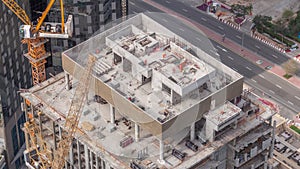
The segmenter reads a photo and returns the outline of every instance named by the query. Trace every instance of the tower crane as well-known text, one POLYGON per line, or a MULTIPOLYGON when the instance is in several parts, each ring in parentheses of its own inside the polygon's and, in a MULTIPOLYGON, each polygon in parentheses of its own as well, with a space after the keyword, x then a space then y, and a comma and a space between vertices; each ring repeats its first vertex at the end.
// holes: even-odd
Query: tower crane
MULTIPOLYGON (((96 58, 90 54, 86 68, 83 74, 79 80, 79 83, 77 87, 68 112, 64 126, 66 132, 62 132, 61 138, 58 144, 57 149, 52 152, 53 156, 49 150, 46 143, 43 139, 42 132, 39 127, 36 123, 33 116, 29 117, 28 116, 29 120, 24 125, 25 130, 29 135, 32 148, 35 152, 30 157, 30 162, 38 168, 49 169, 47 168, 55 169, 59 169, 63 168, 65 162, 65 158, 68 156, 70 147, 73 139, 76 132, 82 111, 84 106, 84 102, 89 89, 89 84, 92 72, 93 65, 96 61, 96 58)), ((122 19, 125 20, 127 13, 127 0, 122 0, 122 19)), ((58 35, 63 35, 67 32, 65 32, 58 35)), ((62 0, 60 0, 61 4, 62 6, 62 0)), ((61 10, 63 12, 63 6, 61 10)), ((4 1, 9 1, 7 0, 1 0, 4 1)))
POLYGON ((87 94, 88 94, 90 80, 93 66, 96 61, 96 57, 90 55, 86 68, 80 78, 78 85, 75 90, 74 96, 72 100, 71 105, 68 112, 64 126, 64 130, 67 132, 62 132, 61 138, 58 144, 57 149, 53 151, 53 159, 51 153, 48 147, 42 136, 42 132, 39 127, 36 123, 33 116, 28 117, 29 119, 24 125, 25 131, 29 134, 30 138, 30 149, 35 151, 29 155, 29 159, 31 164, 37 168, 42 169, 49 169, 47 168, 56 169, 62 169, 65 163, 65 159, 68 155, 71 144, 74 136, 77 129, 80 117, 81 116, 87 94))
POLYGON ((27 44, 28 53, 23 55, 28 58, 31 64, 32 70, 32 75, 33 85, 35 85, 46 80, 45 66, 46 58, 51 55, 46 52, 44 44, 48 41, 47 38, 61 38, 65 39, 71 37, 73 33, 73 22, 72 15, 69 15, 66 23, 64 23, 64 11, 63 0, 60 0, 61 23, 56 23, 44 22, 45 18, 56 0, 51 0, 42 14, 42 15, 38 20, 37 24, 33 26, 33 24, 26 13, 24 9, 23 9, 13 0, 2 0, 2 2, 25 24, 20 26, 19 30, 20 36, 22 39, 22 43, 27 44))

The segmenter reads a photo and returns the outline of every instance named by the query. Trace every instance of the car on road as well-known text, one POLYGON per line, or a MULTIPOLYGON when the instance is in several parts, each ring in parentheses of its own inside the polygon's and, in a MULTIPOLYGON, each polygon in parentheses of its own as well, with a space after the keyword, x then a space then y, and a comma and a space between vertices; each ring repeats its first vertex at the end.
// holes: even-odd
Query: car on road
POLYGON ((261 60, 257 60, 256 63, 260 65, 264 62, 261 60))
POLYGON ((272 66, 268 65, 270 66, 266 66, 265 69, 268 70, 272 69, 272 66))

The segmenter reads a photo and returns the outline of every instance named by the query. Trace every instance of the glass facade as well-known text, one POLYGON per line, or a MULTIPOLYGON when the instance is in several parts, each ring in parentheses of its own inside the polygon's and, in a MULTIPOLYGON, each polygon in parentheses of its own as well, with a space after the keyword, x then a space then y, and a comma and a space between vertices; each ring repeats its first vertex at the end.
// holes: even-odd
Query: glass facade
MULTIPOLYGON (((7 168, 20 168, 22 162, 21 158, 23 157, 22 152, 20 157, 16 157, 17 154, 19 154, 20 149, 24 143, 24 135, 21 129, 20 125, 24 120, 24 116, 20 108, 21 99, 18 92, 21 88, 29 88, 31 85, 31 69, 30 65, 28 61, 23 55, 23 51, 26 51, 26 46, 21 44, 21 40, 19 36, 19 27, 22 23, 15 14, 8 10, 8 9, 1 1, 0 6, 0 94, 1 114, 2 120, 1 122, 5 141, 7 168), (15 162, 11 163, 15 158, 17 159, 15 162)), ((29 9, 29 3, 25 1, 18 0, 17 3, 24 9, 29 9)))

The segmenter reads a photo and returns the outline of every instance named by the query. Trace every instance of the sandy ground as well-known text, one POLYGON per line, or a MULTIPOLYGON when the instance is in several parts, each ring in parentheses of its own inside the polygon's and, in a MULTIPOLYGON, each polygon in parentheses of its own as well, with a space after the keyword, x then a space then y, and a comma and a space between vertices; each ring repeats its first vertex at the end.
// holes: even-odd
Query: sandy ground
POLYGON ((274 20, 278 20, 282 15, 283 12, 288 9, 293 11, 296 12, 299 10, 300 10, 300 0, 222 0, 227 3, 226 4, 230 5, 238 3, 241 4, 246 4, 244 5, 252 4, 253 6, 253 16, 258 15, 264 15, 271 16, 274 20))

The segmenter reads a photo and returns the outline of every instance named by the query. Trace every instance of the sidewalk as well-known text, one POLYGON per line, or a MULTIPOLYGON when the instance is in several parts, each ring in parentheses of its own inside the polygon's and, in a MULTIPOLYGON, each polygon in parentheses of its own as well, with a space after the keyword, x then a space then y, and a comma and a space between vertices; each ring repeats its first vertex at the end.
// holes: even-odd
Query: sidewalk
POLYGON ((234 42, 229 39, 226 39, 225 42, 222 42, 222 35, 216 33, 212 31, 204 26, 193 21, 186 17, 163 6, 157 3, 150 0, 143 0, 147 3, 157 8, 166 13, 177 16, 177 17, 185 23, 191 25, 195 26, 205 33, 209 39, 210 39, 217 42, 227 48, 243 57, 250 61, 254 63, 258 60, 262 60, 263 64, 257 66, 259 66, 264 69, 266 66, 270 66, 270 64, 273 68, 268 71, 276 75, 289 82, 296 87, 300 89, 300 78, 296 76, 291 77, 293 78, 287 79, 286 79, 282 76, 286 73, 285 72, 283 68, 268 61, 261 57, 256 55, 256 54, 249 50, 244 48, 238 44, 234 42))

